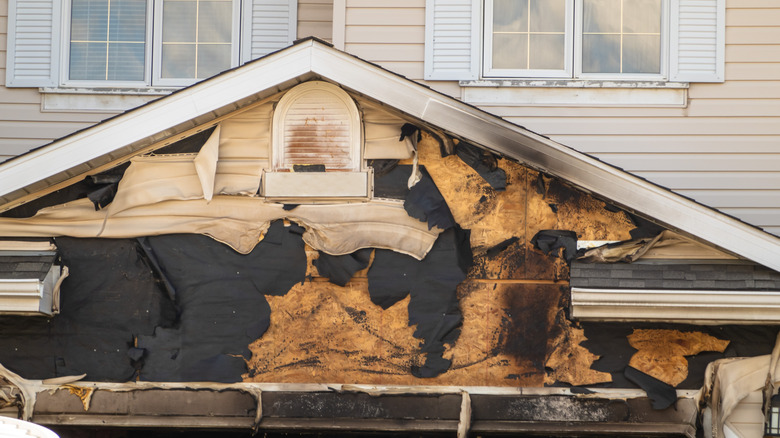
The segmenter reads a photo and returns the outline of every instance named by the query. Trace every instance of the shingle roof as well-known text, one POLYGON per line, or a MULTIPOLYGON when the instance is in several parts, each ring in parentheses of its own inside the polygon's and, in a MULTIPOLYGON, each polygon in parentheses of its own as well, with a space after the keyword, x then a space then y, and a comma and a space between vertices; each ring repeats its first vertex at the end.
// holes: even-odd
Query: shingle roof
POLYGON ((682 263, 678 261, 645 263, 583 263, 574 261, 571 267, 571 286, 582 288, 639 289, 711 290, 780 290, 780 273, 753 263, 723 262, 682 263))

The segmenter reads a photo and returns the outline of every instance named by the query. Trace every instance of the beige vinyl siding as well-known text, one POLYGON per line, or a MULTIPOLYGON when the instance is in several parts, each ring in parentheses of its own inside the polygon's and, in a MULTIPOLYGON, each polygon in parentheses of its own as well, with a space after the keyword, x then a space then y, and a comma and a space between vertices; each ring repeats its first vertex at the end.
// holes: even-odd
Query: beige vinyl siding
POLYGON ((392 65, 392 70, 414 80, 420 80, 423 76, 425 6, 425 0, 400 0, 392 2, 380 2, 373 0, 346 0, 346 13, 345 50, 360 57, 388 68, 392 65))
MULTIPOLYGON (((773 0, 727 0, 725 83, 690 84, 686 107, 599 106, 565 106, 479 105, 483 109, 685 195, 780 235, 780 2, 773 0)), ((392 3, 363 0, 347 0, 346 50, 418 81, 423 78, 424 0, 399 0, 392 3)), ((460 98, 464 89, 451 82, 428 82, 431 87, 460 98)))
POLYGON ((484 107, 528 128, 624 169, 776 234, 780 234, 780 55, 780 4, 745 0, 732 0, 727 3, 726 83, 720 84, 691 84, 688 94, 688 105, 684 108, 604 108, 484 107))
POLYGON ((0 133, 0 162, 80 129, 85 128, 107 117, 107 114, 63 113, 45 113, 41 111, 41 94, 35 89, 20 88, 16 89, 4 88, 6 59, 8 0, 0 0, 0 86, 0 133))
POLYGON ((303 38, 313 36, 331 42, 333 35, 332 18, 333 20, 333 0, 298 0, 298 15, 297 38, 303 38))
POLYGON ((750 438, 763 436, 764 420, 762 409, 762 395, 760 391, 752 392, 736 406, 729 418, 729 424, 733 431, 741 438, 750 438))
MULTIPOLYGON (((43 96, 36 88, 5 88, 6 49, 7 45, 8 0, 0 0, 0 162, 48 143, 53 140, 90 126, 115 114, 111 112, 41 111, 43 96)), ((332 0, 299 0, 299 13, 298 36, 314 36, 327 40, 331 40, 332 30, 332 0)))

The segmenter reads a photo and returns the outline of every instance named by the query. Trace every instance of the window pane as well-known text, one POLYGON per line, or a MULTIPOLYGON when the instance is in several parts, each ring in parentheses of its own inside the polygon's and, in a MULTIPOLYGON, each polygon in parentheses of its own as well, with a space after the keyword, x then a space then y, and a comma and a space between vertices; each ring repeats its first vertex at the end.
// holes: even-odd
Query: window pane
POLYGON ((565 19, 566 5, 565 0, 531 0, 530 7, 530 32, 554 32, 564 34, 566 25, 565 19))
POLYGON ((541 69, 560 70, 564 69, 564 59, 565 55, 564 50, 565 46, 564 35, 538 35, 532 34, 530 37, 530 69, 541 69))
POLYGON ((641 73, 658 74, 660 71, 660 43, 659 38, 652 35, 625 35, 623 42, 623 73, 641 73))
POLYGON ((528 69, 528 54, 527 50, 528 42, 528 36, 525 34, 500 34, 493 37, 493 68, 500 69, 528 69))
POLYGON ((198 37, 198 42, 218 42, 231 43, 232 6, 231 1, 222 1, 201 1, 200 4, 198 19, 199 24, 198 37))
POLYGON ((144 44, 122 43, 109 43, 107 78, 109 80, 135 80, 142 79, 144 75, 145 55, 144 44))
POLYGON ((69 78, 76 80, 105 80, 106 72, 106 58, 107 52, 105 43, 71 42, 69 78))
POLYGON ((494 0, 493 5, 493 32, 528 32, 528 0, 494 0))
POLYGON ((621 0, 584 0, 584 14, 583 33, 619 33, 621 20, 621 0))
POLYGON ((193 79, 209 77, 231 67, 232 62, 233 14, 233 0, 164 0, 163 9, 163 40, 161 78, 193 79))
POLYGON ((198 78, 207 78, 223 71, 229 68, 231 64, 231 50, 230 45, 220 45, 199 45, 198 50, 198 67, 197 72, 198 78))
POLYGON ((142 42, 145 40, 146 28, 146 0, 123 0, 111 2, 110 14, 109 41, 123 41, 142 42))
POLYGON ((195 50, 196 46, 194 44, 180 45, 168 44, 163 46, 162 51, 162 59, 161 74, 163 78, 195 78, 195 50))
POLYGON ((647 33, 660 34, 661 28, 661 0, 624 0, 624 5, 623 32, 628 33, 647 33))
POLYGON ((582 69, 584 73, 620 73, 620 35, 597 35, 584 35, 582 40, 583 50, 582 60, 583 64, 582 69))
POLYGON ((661 38, 661 17, 662 11, 661 0, 584 0, 582 67, 584 73, 611 73, 660 74, 661 38))
POLYGON ((541 69, 561 70, 565 69, 566 24, 567 0, 493 0, 493 17, 492 68, 518 70, 541 69))
POLYGON ((140 81, 144 79, 144 68, 146 45, 146 0, 72 0, 69 79, 78 80, 117 80, 140 81))
POLYGON ((108 0, 73 0, 71 14, 71 41, 106 41, 107 37, 108 21, 108 0))
POLYGON ((185 0, 165 0, 163 7, 163 38, 163 42, 196 42, 196 35, 197 2, 185 0))

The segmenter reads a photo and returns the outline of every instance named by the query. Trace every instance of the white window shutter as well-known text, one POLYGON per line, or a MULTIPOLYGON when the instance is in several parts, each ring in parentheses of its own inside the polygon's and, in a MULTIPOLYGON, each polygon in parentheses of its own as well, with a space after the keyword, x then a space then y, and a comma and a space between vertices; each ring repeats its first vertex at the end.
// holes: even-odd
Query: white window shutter
POLYGON ((671 0, 670 35, 670 80, 681 82, 724 82, 725 50, 725 0, 671 0))
POLYGON ((7 50, 6 87, 44 87, 57 85, 58 76, 61 18, 61 0, 10 0, 8 14, 8 43, 7 50))
POLYGON ((288 46, 296 39, 297 25, 297 0, 244 0, 243 5, 242 63, 261 57, 288 46))
POLYGON ((426 0, 425 57, 425 79, 432 80, 464 80, 479 79, 479 57, 481 49, 480 36, 481 24, 481 0, 426 0))

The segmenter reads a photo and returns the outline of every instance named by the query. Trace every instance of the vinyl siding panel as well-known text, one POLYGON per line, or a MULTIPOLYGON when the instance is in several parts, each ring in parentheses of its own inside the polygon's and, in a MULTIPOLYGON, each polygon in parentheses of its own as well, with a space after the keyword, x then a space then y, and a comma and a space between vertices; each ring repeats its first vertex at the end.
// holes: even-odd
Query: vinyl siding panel
POLYGON ((732 1, 727 4, 726 82, 722 84, 690 84, 687 106, 682 108, 614 107, 555 107, 496 105, 480 107, 532 130, 666 187, 774 233, 780 229, 780 121, 780 33, 780 2, 732 1))
MULTIPOLYGON (((35 88, 5 88, 5 79, 8 13, 8 0, 0 0, 0 162, 48 143, 53 140, 90 126, 115 114, 111 112, 42 111, 43 95, 35 88)), ((329 41, 332 34, 332 0, 299 0, 299 30, 306 36, 312 35, 329 41)))
POLYGON ((298 17, 297 38, 304 38, 309 36, 313 36, 328 41, 332 41, 333 31, 332 23, 333 15, 333 0, 298 0, 298 17))
MULTIPOLYGON (((567 106, 559 107, 500 105, 483 105, 482 108, 574 148, 744 219, 754 218, 769 230, 780 231, 780 157, 780 4, 775 0, 727 0, 725 84, 691 84, 686 107, 643 107, 640 103, 627 107, 604 106, 600 107, 567 106)), ((424 72, 425 0, 397 0, 389 3, 372 0, 346 0, 345 50, 414 80, 422 81, 424 72)), ((112 115, 68 112, 41 112, 41 94, 35 89, 8 89, 0 86, 0 120, 6 121, 0 128, 0 161, 112 115)), ((332 20, 333 0, 299 0, 298 37, 313 35, 328 40, 332 38, 332 20)), ((0 81, 4 80, 7 15, 7 0, 0 1, 0 81)), ((435 81, 426 84, 437 90, 459 98, 463 89, 456 81, 435 81)))
POLYGON ((733 430, 740 436, 746 438, 763 436, 763 425, 764 419, 762 409, 762 396, 760 391, 752 392, 736 406, 729 418, 729 422, 733 430))
POLYGON ((422 80, 423 76, 425 18, 425 0, 402 0, 391 2, 380 2, 369 0, 346 0, 346 9, 345 50, 387 68, 414 80, 422 80), (401 66, 401 70, 393 69, 401 66))

